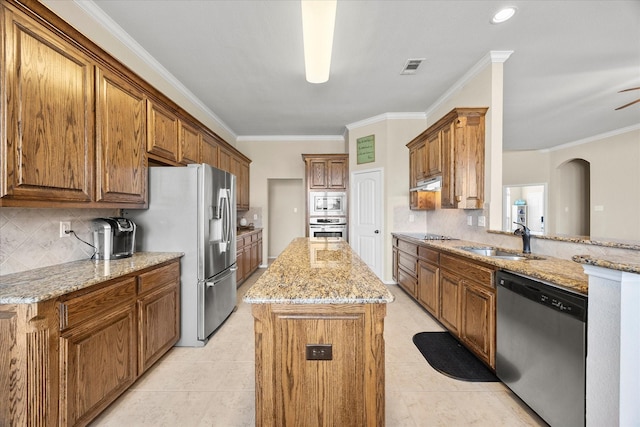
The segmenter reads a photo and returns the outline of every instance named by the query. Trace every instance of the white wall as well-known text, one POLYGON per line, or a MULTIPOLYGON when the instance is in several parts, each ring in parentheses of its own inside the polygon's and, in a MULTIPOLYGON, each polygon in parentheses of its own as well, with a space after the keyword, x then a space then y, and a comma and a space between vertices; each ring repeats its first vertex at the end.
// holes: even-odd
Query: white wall
MULTIPOLYGON (((567 161, 577 158, 587 160, 590 165, 590 184, 591 198, 590 217, 591 229, 590 234, 594 239, 640 241, 640 174, 640 129, 628 129, 608 135, 596 136, 586 141, 581 141, 556 148, 552 150, 539 151, 505 152, 503 156, 503 179, 506 184, 522 184, 547 182, 550 195, 549 200, 554 201, 553 194, 561 193, 558 168, 567 161)), ((548 222, 553 223, 555 218, 551 217, 548 222)))
MULTIPOLYGON (((250 168, 250 207, 261 209, 263 214, 262 224, 269 224, 269 189, 268 183, 270 179, 305 179, 305 164, 302 158, 301 154, 317 154, 344 153, 345 143, 343 139, 327 140, 302 139, 274 140, 256 140, 242 139, 237 142, 237 148, 252 160, 250 168)), ((268 253, 270 234, 269 228, 265 227, 263 231, 263 259, 268 260, 268 253)))
POLYGON ((409 152, 405 145, 427 128, 424 118, 406 118, 411 114, 395 116, 382 116, 364 123, 349 125, 349 134, 348 138, 349 146, 350 172, 382 168, 384 177, 383 190, 384 196, 383 200, 384 220, 382 233, 384 237, 383 246, 383 281, 392 283, 391 265, 391 231, 424 231, 426 224, 426 216, 424 212, 413 212, 409 210, 409 152), (375 135, 375 162, 357 165, 356 143, 357 139, 369 135, 375 135))
POLYGON ((304 181, 301 177, 300 179, 268 179, 269 222, 268 226, 269 232, 269 236, 267 253, 269 259, 276 258, 290 243, 295 238, 305 236, 307 224, 306 223, 305 189, 304 181))

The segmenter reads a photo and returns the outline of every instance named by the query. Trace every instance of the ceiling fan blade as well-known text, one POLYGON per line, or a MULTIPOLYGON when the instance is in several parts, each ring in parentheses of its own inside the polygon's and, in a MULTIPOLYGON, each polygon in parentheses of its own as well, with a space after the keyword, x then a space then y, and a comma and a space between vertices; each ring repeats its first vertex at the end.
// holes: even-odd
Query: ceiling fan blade
POLYGON ((619 91, 618 93, 621 93, 630 91, 635 90, 639 90, 640 88, 640 87, 636 87, 634 88, 630 88, 619 91))
POLYGON ((627 107, 636 103, 638 103, 640 102, 640 98, 636 100, 619 107, 614 110, 619 110, 627 107))

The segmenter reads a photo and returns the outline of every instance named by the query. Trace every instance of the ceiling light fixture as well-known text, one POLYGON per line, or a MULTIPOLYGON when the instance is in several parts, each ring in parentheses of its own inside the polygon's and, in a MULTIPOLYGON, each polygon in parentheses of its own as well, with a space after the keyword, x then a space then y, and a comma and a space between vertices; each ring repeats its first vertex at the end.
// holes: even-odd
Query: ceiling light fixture
POLYGON ((323 83, 328 81, 330 69, 337 0, 301 0, 302 12, 303 34, 306 80, 311 83, 323 83))
POLYGON ((514 16, 516 12, 516 8, 514 7, 507 7, 502 9, 495 14, 491 20, 491 23, 496 24, 502 23, 508 20, 514 16))

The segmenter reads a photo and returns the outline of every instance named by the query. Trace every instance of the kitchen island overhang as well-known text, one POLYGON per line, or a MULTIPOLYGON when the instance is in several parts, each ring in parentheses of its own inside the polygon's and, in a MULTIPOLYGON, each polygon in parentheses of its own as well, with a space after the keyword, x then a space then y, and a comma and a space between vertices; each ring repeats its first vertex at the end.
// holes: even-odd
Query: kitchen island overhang
POLYGON ((256 370, 256 426, 305 425, 382 426, 385 422, 384 337, 384 318, 386 314, 386 304, 394 301, 394 296, 344 240, 330 238, 297 238, 290 244, 243 297, 244 302, 253 304, 252 311, 254 318, 256 370))

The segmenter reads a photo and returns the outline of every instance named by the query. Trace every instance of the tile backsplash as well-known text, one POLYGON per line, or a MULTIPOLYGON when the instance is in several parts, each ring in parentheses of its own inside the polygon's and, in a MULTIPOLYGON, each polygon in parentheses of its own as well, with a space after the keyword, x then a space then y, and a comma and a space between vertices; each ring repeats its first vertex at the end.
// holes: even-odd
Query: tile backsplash
POLYGON ((92 244, 93 238, 90 231, 91 219, 99 217, 118 216, 120 211, 116 209, 53 209, 13 208, 1 207, 0 212, 0 276, 36 268, 89 258, 93 255, 93 248, 77 239, 73 234, 63 238, 59 237, 59 221, 69 221, 72 229, 80 239, 92 244))

